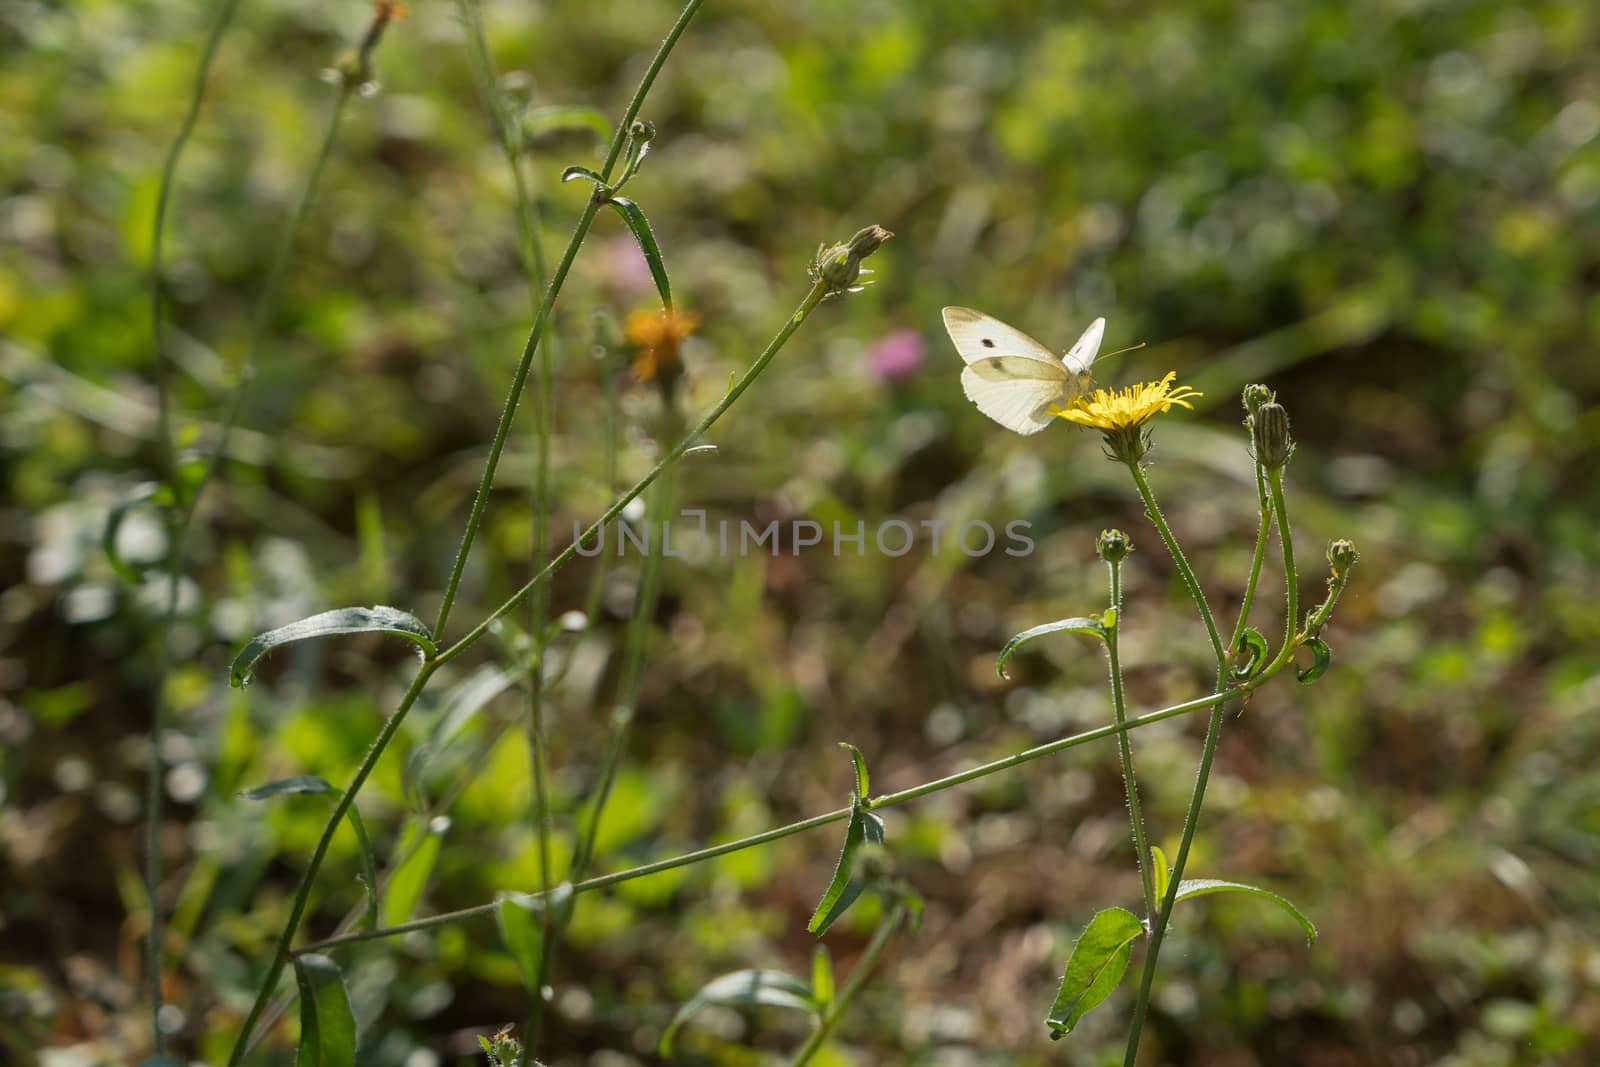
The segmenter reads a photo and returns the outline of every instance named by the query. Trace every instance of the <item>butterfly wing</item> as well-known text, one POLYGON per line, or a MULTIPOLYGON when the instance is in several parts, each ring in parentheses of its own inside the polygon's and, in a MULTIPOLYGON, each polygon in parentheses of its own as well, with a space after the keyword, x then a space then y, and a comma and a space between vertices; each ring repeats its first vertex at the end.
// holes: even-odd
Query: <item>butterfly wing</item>
POLYGON ((1057 365, 1061 363, 1048 348, 1030 336, 988 315, 970 308, 952 306, 943 308, 942 315, 947 331, 958 352, 968 364, 980 359, 997 356, 1020 356, 1057 365))
POLYGON ((1105 319, 1101 317, 1094 320, 1064 357, 1062 361, 1067 370, 1074 374, 1083 375, 1088 374, 1101 346, 1105 327, 1105 319))
POLYGON ((1059 363, 1018 356, 998 356, 979 359, 969 364, 961 373, 965 395, 986 415, 1004 427, 1020 434, 1029 435, 1042 430, 1051 423, 1050 406, 1065 402, 1069 376, 1059 363))

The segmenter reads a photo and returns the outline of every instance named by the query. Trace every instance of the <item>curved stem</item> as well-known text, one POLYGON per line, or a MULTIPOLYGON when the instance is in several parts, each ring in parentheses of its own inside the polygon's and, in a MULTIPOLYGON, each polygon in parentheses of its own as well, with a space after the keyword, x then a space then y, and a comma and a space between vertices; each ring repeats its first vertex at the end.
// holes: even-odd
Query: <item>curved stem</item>
POLYGON ((1118 638, 1121 621, 1121 598, 1120 562, 1108 561, 1111 609, 1114 614, 1114 624, 1106 629, 1105 638, 1108 654, 1113 703, 1114 720, 1121 729, 1117 736, 1133 839, 1143 892, 1147 918, 1154 918, 1156 905, 1152 866, 1153 860, 1147 841, 1145 824, 1137 785, 1130 739, 1126 727, 1124 683, 1119 659, 1118 638))
MULTIPOLYGON (((1233 694, 1216 694, 1177 704, 1129 719, 1125 724, 1110 724, 1053 741, 929 782, 872 799, 872 809, 895 806, 1004 771, 1051 754, 1222 703, 1233 694)), ((612 873, 593 877, 572 885, 576 895, 697 863, 758 846, 847 819, 852 811, 848 806, 732 841, 612 873)), ((319 951, 357 942, 385 938, 493 914, 498 904, 488 903, 374 930, 359 931, 303 945, 300 951, 319 951)))
MULTIPOLYGON (((433 634, 441 637, 459 588, 466 561, 485 512, 488 497, 512 421, 553 306, 586 235, 603 201, 598 190, 589 199, 550 281, 524 347, 491 447, 489 456, 445 590, 433 634)), ((703 0, 688 0, 644 74, 617 127, 600 173, 603 180, 609 180, 628 137, 628 132, 657 76, 703 0)), ((536 587, 537 579, 526 588, 529 592, 536 587)))
POLYGON ((826 1011, 818 1026, 791 1060, 790 1067, 804 1067, 823 1046, 881 958, 893 938, 908 917, 910 907, 901 899, 883 920, 879 923, 850 976, 826 1011))
MULTIPOLYGON (((179 160, 197 124, 211 68, 239 1, 228 0, 220 7, 197 66, 187 112, 166 157, 161 174, 152 229, 150 273, 150 308, 157 400, 158 442, 164 476, 175 493, 179 490, 179 471, 171 429, 172 368, 165 351, 162 309, 162 276, 164 228, 179 160)), ((175 621, 181 562, 176 547, 184 522, 169 519, 167 532, 172 548, 169 565, 169 593, 163 619, 156 694, 151 727, 151 761, 146 795, 145 886, 149 916, 146 964, 150 995, 153 1050, 158 1056, 164 1053, 165 1041, 159 1018, 162 1006, 162 919, 158 893, 161 874, 159 838, 164 773, 161 746, 166 716, 166 681, 171 665, 171 636, 175 621)))
POLYGON ((1264 559, 1266 545, 1273 520, 1273 512, 1268 499, 1264 473, 1259 463, 1255 463, 1255 476, 1258 492, 1259 519, 1257 536, 1250 569, 1241 602, 1239 616, 1228 647, 1230 651, 1237 649, 1246 629, 1264 559))
POLYGON ((290 957, 293 940, 305 912, 318 871, 341 821, 409 711, 438 667, 436 659, 421 666, 397 708, 384 723, 353 778, 336 803, 308 862, 292 902, 290 914, 281 931, 267 972, 237 1037, 228 1061, 229 1067, 237 1067, 246 1051, 251 1033, 272 995, 290 957))

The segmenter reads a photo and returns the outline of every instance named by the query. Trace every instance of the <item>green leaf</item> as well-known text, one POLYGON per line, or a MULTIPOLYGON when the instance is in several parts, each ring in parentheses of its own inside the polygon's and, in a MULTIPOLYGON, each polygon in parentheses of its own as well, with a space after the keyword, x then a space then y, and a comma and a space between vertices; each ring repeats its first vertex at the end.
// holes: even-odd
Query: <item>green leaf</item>
POLYGON ((586 179, 594 183, 597 188, 603 190, 607 188, 607 184, 600 174, 590 168, 579 165, 573 165, 564 169, 559 180, 564 183, 580 178, 586 179))
MULTIPOLYGON (((367 903, 365 918, 368 928, 376 927, 378 914, 377 877, 372 842, 356 804, 352 802, 347 809, 347 817, 358 840, 362 872, 361 879, 365 886, 367 903)), ((286 777, 237 794, 240 798, 257 801, 283 795, 324 794, 337 792, 336 788, 326 780, 317 776, 302 775, 286 777)))
POLYGON ((552 133, 576 130, 592 130, 601 142, 608 143, 612 137, 612 128, 606 116, 595 108, 577 106, 556 105, 531 109, 522 116, 521 125, 526 138, 538 138, 552 133))
POLYGON ((869 796, 869 779, 868 770, 863 755, 857 747, 847 742, 839 742, 840 747, 846 748, 850 752, 854 765, 856 780, 854 797, 866 803, 869 796))
POLYGON ((231 685, 241 688, 252 681, 254 664, 266 653, 282 645, 323 637, 369 632, 385 633, 403 637, 416 643, 429 657, 438 651, 428 627, 413 615, 392 607, 376 606, 370 608, 350 607, 320 613, 254 637, 235 658, 230 673, 231 685))
POLYGON ((1239 643, 1235 650, 1235 660, 1231 672, 1234 678, 1240 680, 1247 680, 1259 671, 1266 664, 1268 655, 1268 645, 1264 636, 1255 628, 1246 628, 1241 635, 1239 643), (1249 658, 1243 658, 1247 652, 1249 658))
POLYGON ((538 996, 544 941, 545 913, 549 911, 551 926, 562 926, 570 915, 573 899, 573 887, 569 881, 552 888, 549 898, 538 894, 503 893, 498 896, 497 921, 503 942, 516 963, 527 990, 538 996))
POLYGON ((832 879, 808 923, 808 930, 819 937, 841 916, 866 888, 865 881, 856 877, 855 870, 857 855, 863 844, 883 845, 884 841, 884 826, 881 818, 864 808, 858 799, 852 802, 852 811, 843 847, 832 879))
POLYGON ((102 535, 102 549, 113 570, 128 584, 138 584, 141 577, 140 568, 122 559, 116 544, 121 525, 129 512, 145 502, 161 497, 163 502, 170 499, 170 493, 165 493, 161 484, 153 481, 142 483, 135 487, 128 496, 109 511, 102 535))
POLYGON ((645 215, 637 203, 627 197, 612 197, 608 202, 616 208, 636 240, 647 263, 658 290, 664 309, 671 311, 673 306, 670 283, 661 252, 645 215))
POLYGON ((295 1067, 353 1067, 357 1045, 356 1024, 341 973, 331 959, 316 953, 296 957, 294 963, 300 1002, 301 1034, 295 1067))
POLYGON ((484 664, 449 690, 425 740, 417 744, 407 756, 402 769, 402 790, 419 810, 427 810, 422 790, 428 766, 473 719, 487 705, 509 689, 526 674, 525 670, 510 673, 492 664, 484 664))
POLYGON ((335 786, 319 776, 300 775, 275 780, 258 787, 238 793, 239 798, 255 801, 262 800, 281 795, 312 794, 336 792, 335 786))
MULTIPOLYGON (((425 835, 415 848, 407 850, 408 841, 401 851, 405 857, 391 875, 385 889, 382 912, 384 925, 391 926, 410 921, 429 879, 440 851, 443 833, 449 824, 448 818, 438 818, 420 831, 425 835)), ((414 841, 416 832, 414 828, 408 837, 414 841)))
POLYGON ((1170 868, 1166 856, 1159 846, 1153 845, 1150 847, 1155 898, 1159 902, 1164 900, 1170 884, 1170 868))
POLYGON ((376 867, 372 842, 356 804, 353 800, 347 809, 347 816, 352 828, 358 839, 362 869, 360 878, 366 889, 365 925, 369 929, 375 929, 379 923, 379 899, 376 867))
POLYGON ((1145 932, 1144 924, 1133 913, 1115 906, 1101 911, 1092 918, 1074 947, 1057 995, 1046 1022, 1052 1030, 1052 1040, 1071 1032, 1085 1014, 1106 999, 1120 982, 1128 967, 1133 941, 1145 932))
POLYGON ((726 974, 709 982, 679 1009, 660 1039, 659 1052, 662 1057, 670 1057, 677 1032, 688 1018, 704 1006, 762 1005, 802 1011, 820 1017, 820 1012, 811 990, 801 979, 780 971, 752 969, 726 974))
POLYGON ((1040 625, 1024 631, 1012 637, 1004 646, 997 661, 996 668, 1000 677, 1006 678, 1004 667, 1009 657, 1021 647, 1037 638, 1051 634, 1063 632, 1090 634, 1104 639, 1106 631, 1101 620, 1087 617, 1074 617, 1040 625))
POLYGON ((1315 943, 1317 931, 1313 923, 1288 899, 1278 894, 1259 887, 1237 882, 1209 879, 1186 879, 1180 883, 1176 900, 1180 901, 1194 897, 1221 892, 1241 892, 1251 894, 1276 903, 1300 924, 1307 936, 1309 944, 1315 943))
POLYGON ((814 950, 812 968, 812 991, 814 1002, 819 1013, 825 1012, 832 1003, 835 995, 835 985, 831 957, 825 945, 819 943, 814 950))
POLYGON ((1304 641, 1303 646, 1311 650, 1315 657, 1313 665, 1303 671, 1296 665, 1297 680, 1303 684, 1309 684, 1322 676, 1331 664, 1331 649, 1325 641, 1317 637, 1311 637, 1304 641))

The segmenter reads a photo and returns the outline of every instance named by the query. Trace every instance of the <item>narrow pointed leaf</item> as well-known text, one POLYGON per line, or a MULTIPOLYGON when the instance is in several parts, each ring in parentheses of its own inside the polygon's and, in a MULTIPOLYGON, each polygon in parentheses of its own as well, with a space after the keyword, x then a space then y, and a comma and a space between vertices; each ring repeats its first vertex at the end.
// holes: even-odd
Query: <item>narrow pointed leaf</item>
POLYGON ((812 993, 815 1004, 819 1012, 825 1012, 832 1003, 835 995, 835 985, 831 957, 825 945, 819 944, 814 949, 812 971, 812 993))
MULTIPOLYGON (((362 865, 361 879, 366 889, 366 923, 369 929, 377 925, 378 904, 376 867, 372 842, 356 804, 352 803, 347 810, 347 817, 358 840, 360 861, 362 865)), ((326 780, 318 776, 301 775, 286 777, 237 794, 240 798, 255 801, 286 795, 327 794, 337 792, 336 788, 326 780)))
POLYGON ((448 827, 448 819, 435 819, 433 825, 421 824, 408 835, 407 845, 402 846, 401 853, 406 856, 391 874, 385 888, 382 910, 384 925, 392 926, 409 921, 412 917, 430 878, 440 851, 444 829, 448 827), (406 850, 419 830, 424 836, 414 849, 406 850))
POLYGON ((108 514, 102 535, 102 547, 108 561, 115 572, 128 584, 138 584, 141 576, 140 567, 123 560, 117 548, 118 535, 122 524, 128 514, 136 507, 161 495, 163 487, 157 482, 145 482, 135 487, 126 498, 112 508, 108 514))
POLYGON ((1090 921, 1075 945, 1066 968, 1057 996, 1046 1021, 1055 1040, 1071 1032, 1085 1014, 1106 999, 1120 982, 1128 967, 1133 941, 1145 932, 1144 924, 1131 912, 1115 907, 1099 911, 1090 921))
POLYGON ((524 134, 528 137, 537 138, 551 133, 575 130, 592 130, 601 142, 609 142, 612 137, 612 128, 606 116, 595 108, 565 105, 554 105, 529 110, 522 118, 521 123, 524 134))
POLYGON ((1102 620, 1088 617, 1072 617, 1034 627, 1013 636, 1003 647, 996 664, 997 673, 1003 678, 1008 677, 1004 670, 1006 661, 1022 646, 1042 636, 1061 632, 1089 634, 1104 639, 1105 631, 1102 620))
POLYGON ((839 742, 840 747, 846 748, 850 752, 854 765, 856 778, 855 787, 855 797, 864 802, 868 800, 870 783, 868 771, 864 757, 857 747, 847 742, 839 742))
POLYGON ((1309 684, 1322 676, 1331 664, 1331 650, 1327 643, 1320 638, 1312 637, 1304 641, 1304 646, 1312 651, 1315 657, 1313 665, 1303 670, 1296 665, 1297 680, 1303 684, 1309 684))
POLYGON ((316 953, 296 957, 294 964, 300 1002, 301 1036, 295 1067, 353 1067, 357 1044, 356 1025, 341 972, 331 959, 316 953))
POLYGON ((1170 868, 1166 857, 1160 846, 1151 845, 1151 856, 1154 891, 1157 902, 1163 901, 1170 885, 1170 868))
POLYGON ((392 607, 376 606, 370 608, 352 607, 333 610, 309 617, 257 636, 250 641, 234 660, 230 674, 231 684, 237 688, 251 683, 255 664, 266 653, 280 646, 310 639, 367 632, 377 632, 403 637, 415 643, 429 657, 438 651, 428 627, 413 615, 392 607))
POLYGON ((1215 879, 1186 879, 1180 883, 1176 900, 1180 901, 1194 897, 1221 892, 1242 892, 1257 896, 1277 904, 1301 925, 1311 945, 1317 939, 1317 931, 1313 923, 1288 899, 1274 892, 1247 884, 1215 879))
POLYGON ((677 1033, 689 1017, 705 1006, 763 1005, 801 1011, 814 1015, 820 1014, 811 989, 800 979, 781 971, 754 969, 730 973, 713 980, 703 987, 681 1007, 661 1037, 658 1050, 661 1056, 670 1058, 677 1033))
POLYGON ((262 800, 281 795, 310 794, 336 792, 335 786, 319 776, 299 775, 276 780, 238 794, 240 798, 255 801, 262 800))
POLYGON ((626 197, 613 197, 609 201, 623 219, 640 247, 656 285, 664 308, 671 311, 673 305, 670 283, 661 252, 645 214, 636 202, 626 197))
POLYGON ((551 889, 550 896, 503 893, 498 896, 497 921, 503 942, 516 963, 526 989, 536 995, 543 963, 545 915, 549 912, 551 925, 556 928, 564 924, 572 906, 573 892, 571 882, 564 882, 551 889))
POLYGON ((594 183, 597 188, 603 189, 607 186, 601 175, 590 168, 579 165, 573 165, 566 168, 561 174, 560 181, 564 183, 580 178, 586 179, 594 183))
POLYGON ((808 930, 819 937, 848 909, 866 888, 865 881, 856 876, 855 867, 858 854, 864 844, 882 845, 884 841, 884 825, 881 817, 863 808, 858 800, 853 805, 844 843, 833 877, 808 924, 808 930))

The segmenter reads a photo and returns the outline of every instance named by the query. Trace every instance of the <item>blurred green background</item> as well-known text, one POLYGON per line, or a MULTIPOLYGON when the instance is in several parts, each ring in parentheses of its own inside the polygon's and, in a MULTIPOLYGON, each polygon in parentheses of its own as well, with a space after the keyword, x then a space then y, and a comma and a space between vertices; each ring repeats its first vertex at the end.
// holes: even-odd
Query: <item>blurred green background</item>
MULTIPOLYGON (((650 214, 682 303, 703 319, 685 350, 687 411, 705 411, 801 299, 810 252, 871 222, 895 230, 866 292, 825 305, 680 474, 680 504, 728 521, 1030 520, 1033 555, 790 556, 670 560, 630 751, 602 832, 599 870, 614 870, 839 806, 849 795, 848 739, 867 753, 877 790, 896 789, 1109 720, 1102 658, 1077 638, 1048 642, 996 680, 994 653, 1018 629, 1104 606, 1094 534, 1116 524, 1134 535, 1123 655, 1139 711, 1199 695, 1209 681, 1205 640, 1121 470, 1065 424, 1026 440, 992 425, 964 400, 938 308, 969 303, 1064 348, 1094 315, 1109 316, 1108 348, 1149 342, 1099 368, 1111 384, 1176 372, 1207 398, 1157 425, 1152 478, 1213 599, 1231 620, 1254 536, 1255 500, 1236 397, 1250 380, 1278 388, 1301 444, 1288 480, 1307 597, 1320 595, 1325 541, 1353 537, 1363 561, 1329 632, 1335 667, 1314 687, 1275 682, 1226 726, 1191 873, 1263 883, 1294 898, 1322 929, 1310 950, 1282 914, 1246 897, 1188 905, 1163 956, 1143 1063, 1224 1065, 1592 1064, 1600 1058, 1600 489, 1600 8, 1585 2, 1092 3, 713 0, 689 30, 644 110, 660 137, 630 192, 650 214)), ((352 102, 268 332, 231 463, 206 495, 182 594, 164 832, 170 997, 180 1051, 211 1063, 225 1056, 328 806, 321 796, 250 805, 237 791, 291 773, 346 781, 412 670, 400 642, 350 638, 277 655, 250 690, 227 688, 229 657, 249 634, 337 605, 386 602, 432 618, 529 320, 508 176, 474 90, 454 4, 417 0, 377 50, 378 92, 352 102)), ((108 510, 158 470, 147 271, 156 189, 215 4, 173 0, 0 1, 0 1060, 65 1067, 141 1056, 139 828, 158 645, 159 578, 121 584, 98 547, 108 510)), ((1128 990, 1055 1045, 1042 1023, 1074 936, 1096 908, 1139 899, 1113 745, 1091 745, 887 813, 890 851, 928 903, 921 931, 900 939, 825 1056, 829 1065, 1120 1063, 1128 990)), ((247 2, 223 46, 169 217, 164 283, 182 426, 217 420, 262 281, 335 95, 320 73, 367 25, 365 2, 247 2)), ((646 1063, 672 1010, 711 976, 745 966, 808 968, 806 920, 832 869, 836 827, 582 898, 558 970, 544 1059, 599 1067, 646 1063)), ((508 691, 432 749, 420 815, 401 770, 476 671, 508 655, 509 634, 458 660, 414 715, 360 800, 384 861, 456 792, 417 914, 466 907, 536 883, 521 699, 508 691)), ((654 295, 631 239, 607 213, 580 255, 558 312, 557 540, 605 506, 606 383, 617 385, 622 476, 649 465, 659 400, 594 340, 654 295)), ((523 1017, 526 995, 490 920, 343 951, 371 1065, 470 1062, 477 1035, 523 1017)), ((495 62, 526 102, 621 108, 676 9, 658 1, 486 2, 495 62)), ((567 672, 550 710, 559 853, 566 854, 598 775, 638 557, 610 562, 597 617, 557 646, 567 672)), ((451 627, 456 637, 528 577, 530 437, 520 421, 451 627)), ((1204 723, 1171 720, 1133 735, 1154 840, 1175 847, 1204 723)), ((796 1017, 709 1013, 679 1042, 689 1063, 745 1064, 798 1043, 796 1017)), ((592 136, 535 138, 526 159, 554 255, 587 194, 558 173, 599 157, 592 136)), ((354 844, 340 832, 306 926, 323 937, 361 897, 354 844)), ((875 912, 865 900, 826 939, 841 969, 861 951, 875 912)), ((134 560, 164 553, 155 513, 134 511, 120 541, 134 560)), ((596 563, 578 560, 554 585, 554 610, 581 608, 596 563)), ((1273 562, 1254 620, 1269 635, 1282 626, 1273 562)), ((256 1062, 290 1062, 293 1023, 278 1029, 256 1062)))

